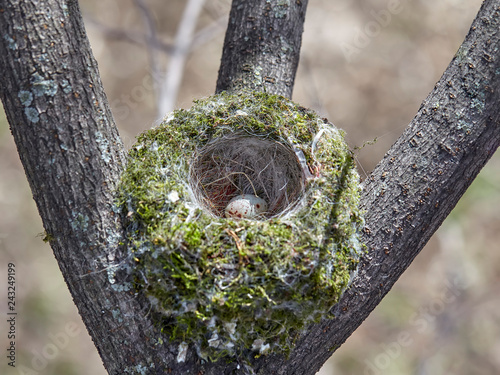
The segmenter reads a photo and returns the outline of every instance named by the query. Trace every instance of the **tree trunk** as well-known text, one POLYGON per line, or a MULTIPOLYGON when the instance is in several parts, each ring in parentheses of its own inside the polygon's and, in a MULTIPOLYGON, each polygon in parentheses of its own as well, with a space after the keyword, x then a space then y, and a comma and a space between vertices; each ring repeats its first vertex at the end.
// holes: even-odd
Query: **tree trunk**
POLYGON ((275 0, 256 0, 252 1, 242 0, 233 0, 228 27, 225 38, 216 92, 227 91, 236 92, 244 89, 268 92, 291 98, 293 89, 296 71, 298 66, 303 28, 308 0, 285 1, 275 0))
MULTIPOLYGON (((0 0, 0 69, 4 73, 0 93, 11 129, 49 240, 66 282, 109 374, 228 374, 253 372, 243 361, 202 363, 192 349, 183 363, 176 362, 177 348, 153 326, 145 306, 134 292, 121 290, 108 275, 108 267, 121 260, 120 243, 122 236, 119 220, 114 211, 112 194, 125 160, 123 147, 114 124, 85 33, 77 2, 73 0, 0 0)), ((366 213, 365 241, 368 252, 352 285, 335 308, 336 318, 311 326, 288 359, 274 355, 248 359, 257 374, 313 374, 362 322, 389 290, 451 210, 500 143, 500 30, 499 1, 486 0, 467 37, 454 59, 407 129, 367 180, 362 200, 366 213)), ((259 6, 248 7, 244 1, 234 0, 216 91, 246 88, 290 96, 298 60, 303 20, 307 1, 258 1, 259 6)))
POLYGON ((436 231, 483 167, 500 145, 500 0, 487 0, 483 4, 465 40, 434 89, 424 101, 416 115, 404 132, 376 167, 365 183, 362 199, 366 224, 363 236, 368 252, 362 259, 357 276, 334 309, 335 319, 312 326, 299 342, 289 361, 282 364, 272 357, 264 357, 258 363, 258 367, 266 370, 262 373, 291 374, 314 374, 357 328, 378 304, 436 231))
POLYGON ((169 360, 174 359, 166 347, 159 350, 151 345, 161 335, 153 330, 133 293, 116 290, 106 271, 106 267, 119 257, 118 248, 122 235, 119 221, 113 206, 113 193, 125 160, 124 149, 113 120, 86 34, 77 1, 58 0, 28 1, 20 0, 0 0, 0 69, 3 75, 0 94, 11 129, 47 235, 65 280, 86 326, 110 374, 133 373, 134 366, 149 362, 154 350, 169 360))

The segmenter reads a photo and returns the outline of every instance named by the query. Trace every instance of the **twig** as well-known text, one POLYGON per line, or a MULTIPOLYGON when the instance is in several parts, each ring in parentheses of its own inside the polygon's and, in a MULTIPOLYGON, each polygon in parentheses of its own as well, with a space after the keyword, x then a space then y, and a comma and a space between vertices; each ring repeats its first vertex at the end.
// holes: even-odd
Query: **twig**
MULTIPOLYGON (((88 13, 84 13, 84 20, 87 25, 91 25, 97 29, 107 37, 107 38, 117 40, 123 40, 139 45, 144 45, 146 40, 147 43, 148 37, 141 33, 133 32, 122 28, 118 28, 110 27, 104 24, 97 20, 88 13)), ((164 53, 170 54, 173 48, 171 44, 165 43, 157 39, 157 44, 150 46, 164 53)))
POLYGON ((194 35, 190 48, 191 51, 207 43, 218 35, 225 31, 228 21, 229 14, 224 14, 226 15, 220 17, 212 23, 205 27, 194 35))
POLYGON ((144 22, 147 27, 148 35, 146 44, 150 61, 150 67, 154 78, 160 77, 161 72, 158 61, 158 46, 161 44, 157 36, 155 23, 152 15, 149 9, 144 0, 134 0, 134 2, 137 7, 141 12, 144 20, 144 22))
POLYGON ((162 117, 173 109, 182 79, 185 66, 185 62, 189 53, 193 38, 194 31, 205 0, 189 0, 185 8, 177 33, 168 70, 166 76, 165 80, 160 87, 160 94, 158 100, 158 116, 162 117))

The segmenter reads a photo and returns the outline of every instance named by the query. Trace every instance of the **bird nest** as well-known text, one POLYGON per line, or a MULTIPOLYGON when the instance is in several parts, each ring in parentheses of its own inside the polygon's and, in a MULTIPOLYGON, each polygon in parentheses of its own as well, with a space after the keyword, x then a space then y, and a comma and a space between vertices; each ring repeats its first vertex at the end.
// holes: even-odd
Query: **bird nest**
POLYGON ((242 93, 234 96, 224 93, 194 103, 193 108, 173 112, 157 127, 143 133, 129 153, 127 168, 122 175, 117 202, 121 210, 128 237, 127 245, 131 261, 129 268, 134 287, 149 299, 154 320, 169 337, 179 344, 179 361, 184 361, 187 347, 194 348, 201 358, 214 360, 226 356, 264 355, 270 353, 288 353, 307 325, 327 316, 349 283, 350 277, 357 267, 362 247, 359 236, 363 221, 358 207, 360 188, 354 160, 341 131, 314 113, 282 97, 260 93, 242 93), (263 207, 256 216, 235 217, 227 207, 238 204, 263 207))

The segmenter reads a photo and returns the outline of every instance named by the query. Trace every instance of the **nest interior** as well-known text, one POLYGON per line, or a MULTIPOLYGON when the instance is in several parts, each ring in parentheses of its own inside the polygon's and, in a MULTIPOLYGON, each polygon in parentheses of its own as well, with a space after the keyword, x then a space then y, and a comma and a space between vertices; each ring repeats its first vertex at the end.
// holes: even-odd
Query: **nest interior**
POLYGON ((296 205, 302 194, 304 187, 304 173, 293 149, 275 140, 270 140, 263 136, 252 136, 242 132, 236 132, 212 141, 197 152, 190 169, 190 184, 194 194, 200 204, 215 215, 223 217, 225 208, 230 200, 239 195, 249 194, 257 196, 265 200, 268 205, 268 209, 263 216, 269 218, 287 212, 296 205))
POLYGON ((174 111, 161 125, 142 134, 130 152, 117 195, 117 204, 120 208, 128 237, 127 246, 131 262, 127 267, 136 290, 148 297, 154 319, 168 338, 179 343, 181 348, 192 347, 204 359, 290 352, 298 336, 307 325, 326 316, 347 286, 352 272, 356 269, 362 249, 359 237, 363 222, 359 206, 359 179, 351 152, 344 141, 342 132, 314 113, 282 97, 260 93, 242 93, 235 95, 223 93, 195 102, 191 109, 174 111), (221 211, 230 199, 241 193, 254 194, 268 201, 269 209, 264 220, 240 220, 222 217, 221 211))

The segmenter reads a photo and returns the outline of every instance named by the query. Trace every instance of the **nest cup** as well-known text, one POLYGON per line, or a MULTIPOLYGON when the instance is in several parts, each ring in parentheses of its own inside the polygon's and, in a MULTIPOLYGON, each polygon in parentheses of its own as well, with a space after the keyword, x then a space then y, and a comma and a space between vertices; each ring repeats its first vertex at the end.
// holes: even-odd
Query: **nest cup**
POLYGON ((301 332, 311 323, 326 317, 349 284, 351 275, 356 269, 362 249, 359 239, 363 221, 359 208, 360 187, 354 161, 341 131, 311 111, 279 96, 247 92, 234 95, 224 93, 197 101, 189 110, 178 110, 171 114, 157 127, 142 134, 129 152, 128 162, 120 183, 117 199, 128 236, 127 246, 131 261, 128 267, 133 283, 121 289, 133 288, 147 297, 154 321, 165 335, 158 342, 168 338, 179 344, 179 362, 188 348, 193 348, 201 358, 210 360, 290 352, 301 332), (235 196, 250 194, 265 200, 268 208, 257 220, 226 218, 223 210, 235 196))
POLYGON ((253 136, 244 132, 234 132, 212 141, 197 151, 190 168, 190 186, 199 204, 215 216, 223 217, 225 209, 230 201, 236 196, 248 194, 263 198, 269 207, 259 218, 264 219, 286 214, 295 207, 302 196, 305 184, 304 173, 295 153, 291 147, 275 140, 268 139, 264 136, 253 136))

